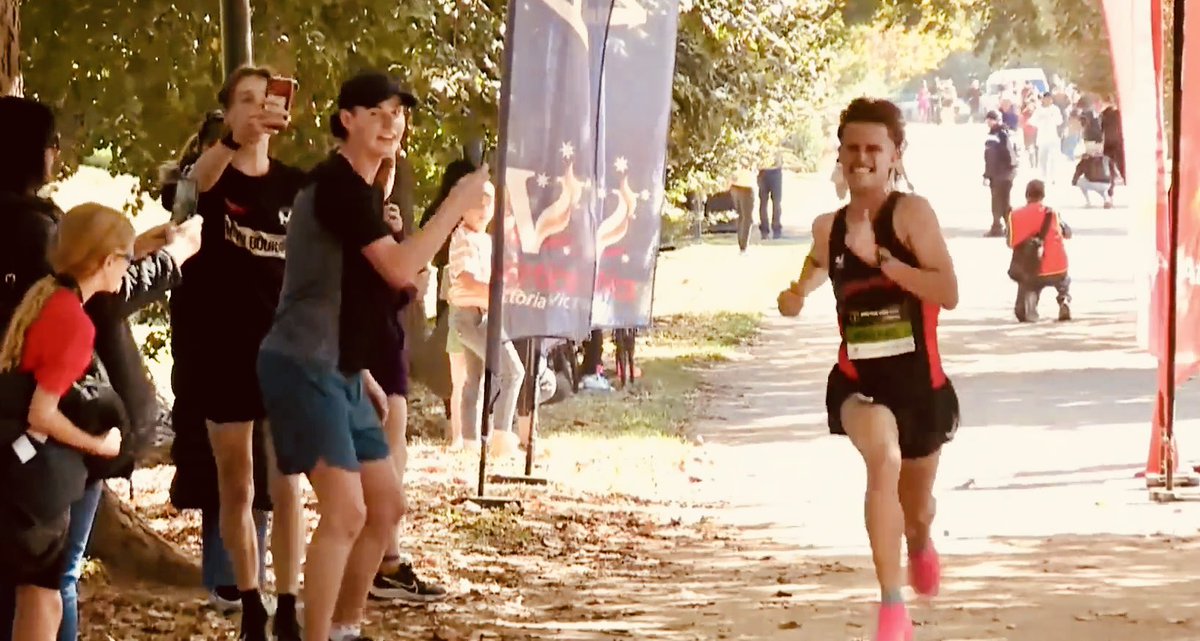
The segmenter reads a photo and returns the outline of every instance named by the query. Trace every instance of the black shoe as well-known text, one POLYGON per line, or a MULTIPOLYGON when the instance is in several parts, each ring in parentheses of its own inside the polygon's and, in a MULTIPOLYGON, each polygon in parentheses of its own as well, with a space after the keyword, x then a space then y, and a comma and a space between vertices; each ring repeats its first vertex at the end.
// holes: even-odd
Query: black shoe
POLYGON ((426 583, 417 577, 411 564, 405 563, 399 566, 396 571, 388 574, 377 573, 369 592, 372 598, 384 600, 396 600, 414 603, 426 603, 444 600, 448 595, 446 590, 442 587, 432 583, 426 583))
POLYGON ((247 641, 268 641, 268 637, 267 628, 268 618, 265 610, 255 613, 244 609, 237 639, 247 641))
POLYGON ((278 600, 278 604, 272 622, 272 632, 276 641, 303 641, 297 611, 295 595, 287 594, 280 594, 278 600))
POLYGON ((1058 321, 1071 321, 1071 314, 1069 304, 1064 302, 1065 303, 1060 303, 1059 310, 1058 321))
POLYGON ((248 641, 268 641, 267 626, 269 617, 258 590, 241 592, 242 612, 238 639, 248 641))

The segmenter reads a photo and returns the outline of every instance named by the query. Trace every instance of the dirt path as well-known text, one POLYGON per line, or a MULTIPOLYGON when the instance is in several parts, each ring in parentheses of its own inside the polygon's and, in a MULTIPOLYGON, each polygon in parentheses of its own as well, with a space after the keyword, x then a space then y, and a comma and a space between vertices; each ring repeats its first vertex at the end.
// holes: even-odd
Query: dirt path
MULTIPOLYGON (((1064 211, 1076 233, 1070 247, 1076 322, 1017 326, 1011 319, 1012 285, 1003 274, 1008 255, 1001 242, 980 237, 987 214, 955 203, 987 203, 976 178, 967 184, 975 147, 960 151, 967 169, 959 169, 954 158, 912 160, 917 185, 944 185, 931 195, 946 230, 959 273, 962 303, 943 317, 941 334, 946 367, 960 394, 964 424, 946 452, 937 488, 939 515, 935 528, 947 569, 942 598, 915 608, 920 640, 1200 639, 1200 504, 1152 504, 1134 476, 1146 459, 1155 364, 1138 349, 1135 339, 1135 295, 1125 263, 1127 212, 1077 209, 1077 195, 1062 187, 1052 192, 1052 204, 1064 211), (938 166, 951 173, 939 182, 928 179, 938 166)), ((735 542, 699 554, 691 589, 709 604, 681 613, 699 638, 832 640, 867 638, 871 603, 877 599, 861 521, 862 467, 848 442, 827 434, 823 387, 836 347, 832 298, 827 288, 813 299, 801 320, 785 321, 769 314, 775 291, 794 274, 806 250, 806 220, 792 220, 792 242, 762 245, 743 258, 731 247, 703 247, 708 273, 679 273, 666 261, 660 277, 702 282, 732 306, 767 312, 763 339, 744 358, 714 370, 708 417, 697 426, 712 465, 704 496, 726 502, 716 521, 738 528, 735 542), (721 268, 736 265, 741 275, 735 287, 714 285, 721 268)), ((1183 436, 1195 433, 1200 407, 1193 385, 1181 392, 1179 411, 1183 436)), ((957 135, 926 130, 925 137, 957 135)))

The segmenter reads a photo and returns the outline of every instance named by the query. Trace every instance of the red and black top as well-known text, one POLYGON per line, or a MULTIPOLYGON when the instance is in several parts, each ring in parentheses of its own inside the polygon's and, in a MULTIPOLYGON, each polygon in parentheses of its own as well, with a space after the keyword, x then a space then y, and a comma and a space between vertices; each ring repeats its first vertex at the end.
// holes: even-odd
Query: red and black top
MULTIPOLYGON (((829 241, 830 275, 836 299, 841 339, 837 368, 846 378, 855 383, 864 396, 883 399, 914 395, 944 387, 946 380, 938 348, 937 328, 940 305, 923 301, 885 276, 880 268, 866 264, 846 246, 846 207, 836 212, 829 241)), ((921 266, 914 253, 901 243, 895 232, 894 214, 897 203, 904 195, 894 191, 885 202, 873 224, 877 244, 890 252, 893 257, 915 267, 921 266)))

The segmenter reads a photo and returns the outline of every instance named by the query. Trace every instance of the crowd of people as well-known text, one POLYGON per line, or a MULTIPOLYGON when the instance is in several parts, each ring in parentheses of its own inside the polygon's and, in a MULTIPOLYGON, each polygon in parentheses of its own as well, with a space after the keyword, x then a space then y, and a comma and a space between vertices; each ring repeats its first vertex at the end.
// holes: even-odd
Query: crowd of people
MULTIPOLYGON (((0 639, 39 641, 78 639, 77 587, 104 479, 128 475, 158 422, 157 400, 129 326, 128 315, 170 293, 176 473, 171 495, 176 508, 202 510, 203 582, 218 610, 241 612, 239 639, 355 641, 368 597, 422 601, 445 599, 446 589, 420 579, 403 549, 398 523, 407 509, 403 488, 409 367, 402 313, 425 294, 431 260, 439 270, 440 315, 451 324, 446 340, 454 388, 450 438, 463 447, 482 447, 478 427, 491 246, 487 232, 494 200, 487 167, 460 159, 447 170, 439 195, 418 227, 412 222, 411 171, 405 171, 404 143, 417 98, 384 73, 363 72, 342 84, 330 122, 331 152, 316 168, 299 169, 272 157, 271 141, 291 123, 287 108, 267 99, 273 72, 248 66, 229 75, 216 97, 221 110, 210 112, 176 160, 163 168, 163 201, 173 221, 136 236, 124 214, 90 202, 64 213, 38 194, 56 172, 58 138, 51 109, 29 98, 0 98, 10 144, 0 175, 0 197, 12 230, 0 243, 0 319, 7 329, 0 353, 0 428, 7 447, 0 468, 19 491, 0 501, 0 617, 0 639), (301 473, 313 484, 320 521, 307 545, 299 480, 301 473), (265 595, 267 546, 272 554, 274 598, 265 595)), ((529 443, 528 409, 517 408, 526 365, 507 343, 491 448, 502 455, 529 443)))

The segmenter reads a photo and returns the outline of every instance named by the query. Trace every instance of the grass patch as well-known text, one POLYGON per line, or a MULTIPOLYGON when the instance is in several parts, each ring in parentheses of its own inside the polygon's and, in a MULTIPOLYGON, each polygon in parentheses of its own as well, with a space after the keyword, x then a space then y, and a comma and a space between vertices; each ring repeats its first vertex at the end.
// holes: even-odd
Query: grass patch
POLYGON ((682 314, 656 319, 653 329, 639 336, 636 356, 643 375, 630 387, 607 393, 585 391, 561 403, 542 407, 542 430, 549 435, 575 435, 595 437, 679 437, 694 414, 703 369, 728 359, 734 350, 751 342, 758 332, 759 314, 721 312, 710 314, 682 314))

